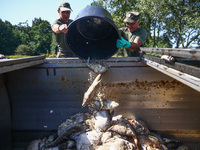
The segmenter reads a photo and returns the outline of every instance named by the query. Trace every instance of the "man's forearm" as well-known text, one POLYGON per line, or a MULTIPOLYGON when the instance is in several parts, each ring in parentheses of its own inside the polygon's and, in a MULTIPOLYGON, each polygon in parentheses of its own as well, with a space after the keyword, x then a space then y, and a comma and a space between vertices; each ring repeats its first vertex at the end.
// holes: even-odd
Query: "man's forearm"
POLYGON ((59 29, 60 25, 56 24, 52 26, 52 31, 55 33, 60 33, 61 31, 59 29))
POLYGON ((127 49, 133 50, 137 50, 138 46, 139 47, 137 43, 132 42, 130 47, 127 49))

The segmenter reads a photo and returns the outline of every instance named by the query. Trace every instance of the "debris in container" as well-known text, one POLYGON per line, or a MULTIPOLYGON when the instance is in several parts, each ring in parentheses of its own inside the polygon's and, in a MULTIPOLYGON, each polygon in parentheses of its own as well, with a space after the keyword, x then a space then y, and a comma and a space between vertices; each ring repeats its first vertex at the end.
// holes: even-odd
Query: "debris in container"
POLYGON ((97 112, 94 117, 95 119, 95 128, 98 132, 101 131, 107 131, 105 130, 111 126, 112 116, 112 115, 110 111, 111 110, 101 110, 97 111, 97 112))
POLYGON ((162 54, 161 59, 165 60, 169 62, 174 62, 175 60, 175 58, 171 56, 167 55, 163 55, 162 54))
POLYGON ((98 88, 99 83, 101 82, 102 74, 99 74, 95 79, 92 84, 87 91, 88 92, 85 92, 82 105, 84 107, 85 106, 93 99, 98 88))
POLYGON ((0 55, 0 59, 5 59, 6 58, 5 55, 1 54, 0 55))
POLYGON ((119 106, 119 103, 116 102, 112 100, 99 98, 99 99, 96 100, 96 99, 91 100, 90 107, 91 105, 91 108, 98 110, 112 110, 119 106))
MULTIPOLYGON (((90 112, 88 113, 78 113, 66 119, 58 128, 57 135, 51 135, 47 138, 32 141, 29 145, 27 149, 30 150, 32 149, 37 150, 189 150, 189 148, 183 144, 178 140, 163 138, 157 134, 149 130, 144 121, 133 118, 127 118, 121 115, 114 116, 114 109, 120 105, 113 100, 105 98, 105 94, 98 89, 104 84, 100 84, 102 77, 103 73, 109 69, 103 69, 103 71, 101 67, 100 71, 95 70, 95 76, 96 76, 91 85, 84 95, 82 106, 88 105, 90 112)), ((90 79, 92 79, 92 75, 90 79)))
POLYGON ((95 73, 97 74, 101 74, 107 71, 110 66, 109 66, 106 64, 102 62, 98 61, 90 60, 90 59, 89 57, 86 63, 86 64, 89 68, 91 70, 95 73))
MULTIPOLYGON (((67 150, 65 149, 74 150, 108 150, 112 149, 117 150, 172 150, 190 150, 187 146, 181 144, 179 140, 170 139, 159 137, 157 136, 147 129, 145 123, 139 124, 134 124, 131 122, 140 122, 139 120, 135 120, 126 118, 121 115, 116 116, 112 117, 111 121, 108 125, 105 130, 99 130, 95 125, 95 121, 102 118, 100 118, 88 113, 78 113, 70 118, 78 117, 74 120, 80 120, 81 121, 73 122, 69 123, 71 119, 69 118, 59 126, 59 131, 62 125, 63 129, 64 128, 63 124, 65 124, 66 131, 71 128, 73 130, 65 134, 65 132, 61 133, 61 131, 58 132, 58 138, 57 138, 49 143, 48 138, 44 138, 43 140, 38 139, 31 142, 27 149, 28 150, 34 149, 35 150, 48 150, 52 149, 67 150), (84 120, 79 119, 80 116, 82 116, 84 120), (136 132, 135 128, 136 129, 141 129, 136 132), (79 128, 82 124, 83 128, 79 128), (90 123, 87 121, 90 120, 90 123)), ((110 116, 106 115, 108 121, 110 116)))
POLYGON ((30 143, 27 148, 27 150, 39 150, 40 146, 40 143, 42 143, 42 140, 40 139, 36 139, 31 142, 30 143))
POLYGON ((37 150, 43 149, 44 150, 53 149, 66 150, 64 149, 79 150, 108 150, 112 149, 119 150, 156 150, 190 150, 187 146, 180 144, 182 143, 178 140, 159 137, 151 132, 144 123, 140 120, 129 119, 120 115, 112 117, 113 116, 103 111, 103 115, 101 113, 102 110, 94 115, 89 113, 79 113, 69 118, 58 127, 58 132, 57 135, 59 136, 52 141, 47 140, 50 138, 45 138, 42 140, 38 139, 31 142, 27 149, 28 150, 32 149, 37 150), (99 115, 106 117, 104 119, 110 120, 108 124, 106 124, 106 128, 103 130, 99 130, 99 126, 95 125, 97 120, 99 124, 102 120, 103 125, 102 117, 96 117, 99 115))
MULTIPOLYGON (((97 74, 96 78, 94 80, 86 92, 85 92, 82 105, 83 107, 85 106, 92 101, 95 96, 95 95, 97 92, 99 85, 100 81, 101 83, 103 73, 105 73, 108 69, 108 67, 104 67, 107 65, 104 66, 99 63, 89 63, 89 57, 87 63, 87 64, 90 69, 96 74, 97 74)), ((91 76, 90 78, 92 78, 91 76)))
POLYGON ((63 142, 65 137, 67 137, 74 133, 79 132, 83 130, 81 126, 77 125, 71 125, 73 126, 68 126, 62 134, 59 134, 61 135, 57 137, 59 138, 57 138, 53 141, 42 146, 42 150, 43 149, 51 147, 54 147, 63 142))

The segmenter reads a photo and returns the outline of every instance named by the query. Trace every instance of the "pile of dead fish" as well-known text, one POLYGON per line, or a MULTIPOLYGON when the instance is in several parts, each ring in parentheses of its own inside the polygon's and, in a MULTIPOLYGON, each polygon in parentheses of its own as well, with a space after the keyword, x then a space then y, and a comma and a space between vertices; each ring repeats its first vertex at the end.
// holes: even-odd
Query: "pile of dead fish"
MULTIPOLYGON (((151 133, 143 122, 139 120, 128 119, 120 115, 112 117, 112 115, 108 109, 96 111, 95 114, 83 113, 79 113, 69 118, 58 127, 57 135, 50 135, 49 137, 42 140, 35 140, 29 145, 28 150, 32 149, 37 150, 43 149, 48 150, 83 150, 189 150, 188 146, 181 145, 181 142, 177 140, 162 138, 158 135, 151 133)), ((104 100, 104 103, 114 103, 108 105, 116 105, 115 102, 108 100, 104 100)))
POLYGON ((114 116, 114 109, 120 105, 115 101, 96 96, 99 85, 101 81, 102 75, 107 69, 106 67, 104 68, 98 66, 99 68, 96 73, 98 74, 84 96, 82 106, 89 105, 91 113, 79 113, 72 116, 66 119, 58 128, 56 135, 50 135, 49 137, 42 140, 38 139, 31 142, 27 149, 31 150, 190 150, 187 146, 182 145, 180 141, 171 139, 163 138, 157 134, 153 133, 146 127, 145 123, 140 120, 133 119, 125 117, 121 115, 114 116), (99 69, 102 72, 98 72, 99 69))

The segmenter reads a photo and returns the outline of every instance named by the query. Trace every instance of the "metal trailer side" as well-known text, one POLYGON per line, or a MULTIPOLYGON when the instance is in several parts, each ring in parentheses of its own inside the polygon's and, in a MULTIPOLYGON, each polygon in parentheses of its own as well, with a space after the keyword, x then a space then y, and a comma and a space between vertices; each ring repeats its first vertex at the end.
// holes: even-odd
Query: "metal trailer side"
MULTIPOLYGON (((88 77, 89 70, 84 61, 74 58, 68 59, 45 59, 45 63, 40 63, 39 65, 26 67, 21 69, 0 74, 0 94, 1 112, 0 116, 1 124, 0 126, 1 134, 0 146, 12 149, 24 149, 29 142, 37 138, 42 138, 52 133, 55 133, 59 125, 68 117, 80 112, 88 112, 87 107, 82 108, 82 103, 83 95, 89 86, 88 77)), ((103 75, 102 88, 106 98, 117 101, 120 105, 115 111, 115 115, 121 114, 129 118, 135 118, 143 120, 151 130, 159 133, 164 137, 176 138, 195 150, 200 149, 200 92, 162 73, 140 61, 140 58, 111 58, 105 62, 112 67, 103 75)))

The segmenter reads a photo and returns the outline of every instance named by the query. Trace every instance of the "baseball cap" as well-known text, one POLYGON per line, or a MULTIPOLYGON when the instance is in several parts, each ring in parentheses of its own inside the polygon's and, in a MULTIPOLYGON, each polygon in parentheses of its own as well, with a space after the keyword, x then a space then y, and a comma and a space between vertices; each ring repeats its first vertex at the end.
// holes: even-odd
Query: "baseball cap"
POLYGON ((128 12, 126 15, 126 19, 125 17, 124 22, 128 22, 132 23, 136 22, 139 18, 140 14, 139 12, 128 12))
POLYGON ((69 3, 65 1, 61 1, 63 2, 60 2, 58 8, 62 11, 72 11, 72 10, 69 3))

